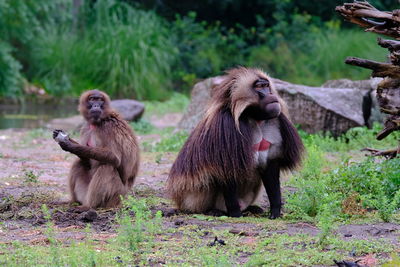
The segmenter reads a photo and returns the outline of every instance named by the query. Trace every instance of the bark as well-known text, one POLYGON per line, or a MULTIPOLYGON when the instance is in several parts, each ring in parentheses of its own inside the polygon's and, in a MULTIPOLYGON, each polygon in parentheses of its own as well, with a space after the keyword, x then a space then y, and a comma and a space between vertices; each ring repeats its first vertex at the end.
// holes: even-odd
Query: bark
POLYGON ((377 33, 392 37, 400 40, 400 10, 395 10, 391 12, 381 11, 377 9, 367 2, 356 1, 353 3, 346 3, 342 6, 337 6, 336 11, 340 13, 344 18, 350 22, 358 25, 366 29, 366 31, 377 33))
MULTIPOLYGON (((382 140, 394 131, 400 130, 400 41, 392 40, 387 40, 378 38, 378 45, 389 50, 390 53, 389 57, 390 63, 384 63, 363 59, 351 57, 347 58, 344 63, 364 68, 371 69, 373 77, 385 77, 379 84, 377 90, 377 99, 380 107, 380 111, 389 115, 384 123, 384 128, 377 136, 377 140, 382 140)), ((368 31, 389 36, 400 40, 400 10, 393 10, 392 12, 380 11, 367 2, 356 1, 353 3, 346 3, 342 6, 335 7, 336 9, 346 20, 359 25, 368 31)), ((394 150, 380 151, 368 148, 367 151, 373 152, 373 155, 388 156, 396 156, 400 148, 394 150)))
POLYGON ((363 59, 352 57, 348 57, 345 61, 346 64, 352 65, 356 66, 373 70, 372 75, 372 77, 385 77, 396 78, 396 79, 400 78, 400 66, 395 65, 388 63, 383 63, 370 60, 363 59))

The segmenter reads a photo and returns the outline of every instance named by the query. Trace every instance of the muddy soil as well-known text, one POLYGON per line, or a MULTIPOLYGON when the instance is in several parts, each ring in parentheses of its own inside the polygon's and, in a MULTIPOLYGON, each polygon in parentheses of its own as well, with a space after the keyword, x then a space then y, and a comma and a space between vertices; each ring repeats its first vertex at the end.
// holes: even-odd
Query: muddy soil
MULTIPOLYGON (((79 240, 83 239, 88 235, 87 224, 91 225, 90 236, 96 240, 105 240, 116 235, 115 210, 98 210, 96 215, 78 213, 68 205, 67 184, 67 176, 74 156, 61 150, 51 137, 51 132, 46 130, 9 130, 0 130, 0 222, 0 243, 7 243, 17 240, 34 244, 47 242, 46 235, 46 225, 47 221, 41 208, 42 204, 46 204, 53 223, 56 227, 56 237, 67 243, 72 239, 79 240)), ((172 208, 167 198, 164 187, 169 170, 177 153, 154 153, 144 152, 142 156, 140 172, 137 178, 134 189, 131 193, 137 197, 155 197, 159 200, 151 209, 155 212, 160 209, 164 214, 163 227, 168 228, 175 228, 185 225, 196 225, 201 229, 208 229, 227 230, 231 233, 243 236, 257 236, 261 232, 267 230, 269 234, 280 233, 286 233, 290 235, 301 233, 316 235, 320 232, 317 227, 308 223, 288 223, 280 220, 275 223, 268 224, 268 230, 264 225, 257 223, 236 223, 214 220, 208 220, 171 212, 172 208)), ((343 225, 337 229, 337 234, 345 240, 354 239, 384 239, 396 246, 400 246, 400 225, 391 223, 380 223, 376 224, 365 224, 343 225)), ((267 208, 268 204, 266 196, 262 195, 259 201, 261 208, 267 208)), ((155 140, 160 137, 156 135, 139 136, 140 140, 155 140)), ((207 240, 214 237, 205 235, 207 240)), ((293 191, 292 187, 285 191, 293 191)))

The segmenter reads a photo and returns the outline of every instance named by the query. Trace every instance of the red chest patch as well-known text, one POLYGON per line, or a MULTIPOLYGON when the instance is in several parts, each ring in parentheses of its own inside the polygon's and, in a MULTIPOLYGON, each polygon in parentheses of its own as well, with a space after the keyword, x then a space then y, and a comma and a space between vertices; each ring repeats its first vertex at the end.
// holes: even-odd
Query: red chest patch
MULTIPOLYGON (((86 145, 90 147, 95 147, 95 145, 93 141, 94 141, 93 138, 95 137, 91 136, 94 134, 92 133, 90 133, 89 138, 86 145)), ((91 124, 90 123, 89 128, 90 131, 94 131, 96 128, 96 126, 91 124)))
POLYGON ((253 150, 256 151, 265 151, 269 149, 271 144, 271 143, 264 139, 264 138, 258 143, 253 145, 253 150))

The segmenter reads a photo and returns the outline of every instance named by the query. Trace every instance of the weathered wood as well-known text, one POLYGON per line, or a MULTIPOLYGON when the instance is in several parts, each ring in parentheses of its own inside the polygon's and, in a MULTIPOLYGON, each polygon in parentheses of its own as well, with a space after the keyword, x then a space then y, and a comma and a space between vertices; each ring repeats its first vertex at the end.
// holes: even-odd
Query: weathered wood
POLYGON ((378 44, 382 47, 387 48, 390 52, 390 54, 389 58, 391 63, 395 65, 400 65, 400 41, 391 40, 387 40, 380 38, 378 38, 378 44))
POLYGON ((348 57, 345 61, 346 64, 352 65, 356 66, 373 70, 372 75, 372 77, 389 77, 399 79, 400 77, 400 66, 395 65, 388 63, 383 63, 370 60, 353 57, 348 57))
MULTIPOLYGON (((346 59, 345 63, 356 66, 371 69, 373 77, 384 77, 385 79, 380 82, 377 89, 377 99, 380 107, 380 111, 390 115, 386 120, 384 124, 384 129, 377 135, 377 139, 380 140, 386 137, 393 132, 400 130, 400 41, 386 40, 378 38, 378 45, 389 50, 390 54, 389 58, 391 63, 384 63, 363 59, 351 57, 346 59)), ((400 39, 400 10, 393 10, 392 12, 380 11, 367 2, 356 1, 353 3, 346 3, 342 6, 337 6, 336 11, 340 13, 346 20, 364 27, 368 31, 377 33, 400 39)), ((379 155, 391 158, 395 157, 400 151, 400 147, 394 150, 382 151, 369 148, 365 149, 375 155, 379 155)))
POLYGON ((387 49, 391 52, 400 50, 400 41, 393 40, 383 39, 379 37, 378 38, 378 45, 379 45, 384 48, 389 48, 387 49))
POLYGON ((386 137, 390 134, 395 131, 400 130, 400 116, 398 115, 393 115, 389 117, 388 117, 385 122, 384 125, 385 126, 383 130, 377 134, 377 139, 380 140, 384 139, 386 137))
POLYGON ((400 145, 397 149, 383 150, 379 150, 371 148, 365 148, 361 150, 364 151, 371 153, 372 156, 382 156, 388 159, 392 159, 396 157, 399 153, 400 155, 400 145))
POLYGON ((400 10, 395 10, 391 12, 381 11, 377 9, 367 2, 361 1, 356 1, 353 3, 346 3, 342 6, 337 6, 335 10, 341 14, 344 18, 350 22, 358 25, 366 29, 366 31, 378 33, 398 39, 400 39, 400 10))

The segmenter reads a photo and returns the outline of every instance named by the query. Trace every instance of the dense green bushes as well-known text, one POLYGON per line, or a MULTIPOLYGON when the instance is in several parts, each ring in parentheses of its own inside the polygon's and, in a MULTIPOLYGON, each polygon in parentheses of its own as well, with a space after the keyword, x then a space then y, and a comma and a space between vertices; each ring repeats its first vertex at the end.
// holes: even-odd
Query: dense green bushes
POLYGON ((21 67, 20 63, 11 55, 11 47, 6 43, 0 41, 0 95, 8 96, 12 97, 18 95, 19 92, 22 85, 22 79, 20 71, 21 67))
POLYGON ((41 1, 29 0, 0 0, 0 96, 16 97, 22 94, 22 72, 25 76, 29 76, 29 61, 30 52, 33 46, 31 43, 43 29, 43 25, 53 20, 52 14, 54 14, 57 6, 63 0, 45 0, 41 1))
POLYGON ((55 26, 44 35, 36 41, 36 46, 33 62, 37 72, 35 76, 38 81, 42 81, 45 88, 52 88, 52 93, 63 95, 72 92, 79 94, 83 89, 96 87, 101 88, 114 96, 128 96, 143 99, 161 99, 166 97, 166 92, 171 89, 171 65, 175 59, 176 50, 168 36, 168 31, 162 20, 153 13, 135 9, 128 5, 113 0, 108 1, 100 1, 92 8, 93 21, 87 24, 82 34, 70 27, 63 31, 54 30, 55 26))
MULTIPOLYGON (((328 79, 341 78, 363 79, 368 77, 369 72, 346 66, 343 62, 346 56, 359 56, 380 60, 386 52, 376 46, 374 37, 359 30, 341 29, 340 24, 334 20, 334 11, 328 16, 319 14, 308 5, 297 1, 269 1, 256 4, 268 8, 270 16, 265 16, 266 9, 260 8, 259 14, 248 14, 253 21, 238 19, 243 16, 237 8, 252 8, 238 0, 224 4, 211 1, 209 5, 217 5, 219 12, 235 12, 240 15, 237 20, 243 24, 232 24, 223 19, 221 23, 208 17, 209 22, 200 22, 196 13, 190 12, 186 15, 176 15, 173 20, 169 14, 160 13, 170 19, 161 18, 154 10, 145 11, 139 8, 138 1, 106 0, 80 0, 80 7, 67 0, 46 1, 0 0, 0 97, 8 96, 15 97, 22 95, 22 79, 46 89, 49 94, 57 96, 77 95, 83 90, 96 87, 108 92, 114 97, 133 97, 152 100, 167 98, 172 91, 187 91, 198 79, 220 74, 223 70, 239 65, 262 67, 273 76, 293 82, 311 85, 319 85, 328 79)), ((200 18, 204 18, 203 7, 193 4, 192 9, 198 10, 200 18)), ((376 1, 378 5, 386 6, 384 1, 376 1)))
MULTIPOLYGON (((389 221, 400 207, 400 174, 399 169, 400 157, 390 160, 371 158, 354 160, 349 157, 351 150, 359 150, 367 146, 375 147, 379 142, 372 139, 379 127, 377 124, 371 131, 365 128, 354 128, 338 139, 316 135, 302 135, 307 149, 307 155, 302 170, 289 181, 290 185, 298 189, 288 195, 287 202, 288 218, 308 220, 321 219, 321 217, 333 216, 328 220, 353 218, 362 215, 366 215, 367 211, 376 211, 382 220, 389 221), (326 157, 327 151, 336 153, 341 159, 338 164, 332 162, 333 155, 326 157)), ((379 144, 391 148, 396 145, 398 136, 391 136, 379 144)))

